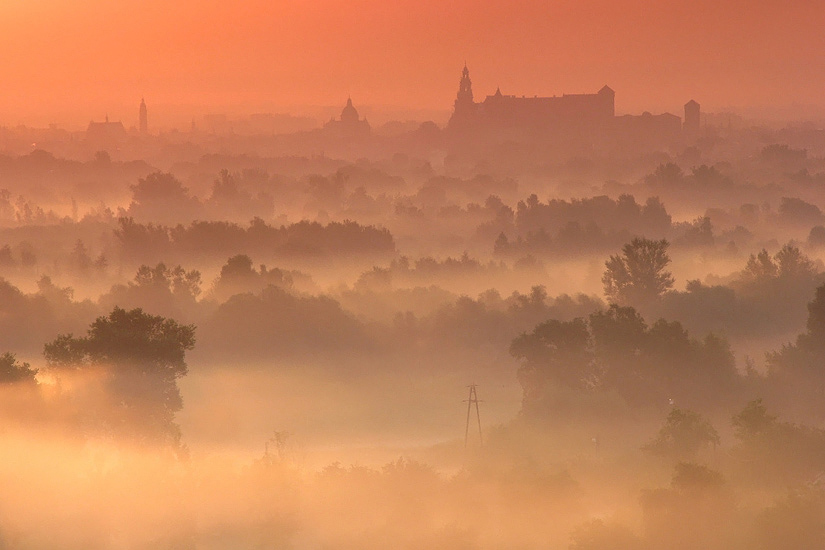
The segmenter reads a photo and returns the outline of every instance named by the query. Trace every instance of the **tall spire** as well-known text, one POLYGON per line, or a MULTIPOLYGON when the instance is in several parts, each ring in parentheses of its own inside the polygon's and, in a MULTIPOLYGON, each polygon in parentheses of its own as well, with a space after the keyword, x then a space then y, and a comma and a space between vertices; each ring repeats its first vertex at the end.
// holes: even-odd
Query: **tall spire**
POLYGON ((139 109, 139 129, 140 133, 144 135, 148 134, 148 118, 147 107, 144 98, 142 98, 139 109))
POLYGON ((462 72, 459 87, 454 104, 454 111, 448 124, 452 128, 466 127, 468 123, 472 121, 477 111, 477 106, 474 101, 472 89, 472 84, 469 73, 469 70, 465 62, 462 72))
POLYGON ((465 62, 456 99, 456 104, 460 103, 464 103, 468 104, 473 103, 472 83, 469 74, 468 68, 465 62))

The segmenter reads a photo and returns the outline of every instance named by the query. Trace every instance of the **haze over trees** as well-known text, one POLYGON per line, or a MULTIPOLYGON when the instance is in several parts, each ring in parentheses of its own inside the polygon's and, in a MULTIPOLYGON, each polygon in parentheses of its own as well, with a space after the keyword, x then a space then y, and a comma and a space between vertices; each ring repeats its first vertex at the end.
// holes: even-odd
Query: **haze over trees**
POLYGON ((0 504, 0 547, 39 549, 429 548, 805 550, 825 548, 825 201, 825 139, 817 123, 776 123, 702 110, 700 115, 589 113, 594 101, 615 108, 613 90, 552 97, 518 97, 506 89, 485 99, 468 70, 461 78, 453 119, 433 113, 393 113, 362 103, 356 89, 349 101, 299 117, 278 113, 197 115, 178 131, 156 126, 151 97, 149 120, 94 122, 89 130, 0 126, 0 504), (559 116, 551 125, 531 108, 534 103, 559 116), (558 107, 580 101, 574 116, 558 107), (520 108, 536 116, 511 119, 520 108))
POLYGON ((86 429, 107 434, 123 435, 143 443, 158 443, 180 449, 181 437, 179 426, 174 422, 174 415, 184 406, 176 380, 188 373, 185 355, 195 345, 194 326, 181 325, 173 320, 148 314, 139 309, 127 310, 115 307, 108 316, 98 318, 90 326, 86 336, 61 335, 44 346, 44 354, 49 368, 57 377, 80 375, 81 384, 98 386, 79 390, 91 392, 78 399, 78 413, 86 429), (93 382, 83 378, 87 373, 93 382))

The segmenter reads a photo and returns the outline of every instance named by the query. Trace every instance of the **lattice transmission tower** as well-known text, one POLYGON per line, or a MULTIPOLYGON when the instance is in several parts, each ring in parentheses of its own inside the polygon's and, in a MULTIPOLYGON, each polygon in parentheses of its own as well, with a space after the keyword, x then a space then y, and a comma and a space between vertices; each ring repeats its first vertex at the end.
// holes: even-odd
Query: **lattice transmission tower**
POLYGON ((480 402, 477 395, 477 385, 474 383, 468 386, 469 390, 469 395, 466 401, 468 404, 465 431, 465 448, 467 447, 469 438, 469 433, 471 413, 474 404, 475 406, 476 416, 477 420, 479 439, 479 445, 483 447, 483 439, 480 419, 479 404, 480 402))

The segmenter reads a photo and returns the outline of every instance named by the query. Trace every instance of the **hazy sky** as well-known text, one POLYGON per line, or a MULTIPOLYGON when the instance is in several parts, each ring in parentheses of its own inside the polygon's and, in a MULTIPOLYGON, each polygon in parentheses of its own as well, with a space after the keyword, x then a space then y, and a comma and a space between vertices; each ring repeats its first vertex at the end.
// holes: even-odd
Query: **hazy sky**
POLYGON ((350 94, 357 103, 449 110, 464 60, 469 64, 477 98, 492 93, 500 85, 504 93, 539 95, 597 91, 605 83, 616 89, 619 112, 679 110, 684 102, 693 97, 705 106, 825 105, 825 10, 822 0, 661 0, 509 0, 505 1, 383 0, 0 0, 0 57, 4 73, 0 90, 0 123, 8 124, 48 115, 64 122, 78 122, 110 115, 134 126, 141 94, 150 105, 215 106, 232 106, 251 112, 309 105, 338 105, 350 94))

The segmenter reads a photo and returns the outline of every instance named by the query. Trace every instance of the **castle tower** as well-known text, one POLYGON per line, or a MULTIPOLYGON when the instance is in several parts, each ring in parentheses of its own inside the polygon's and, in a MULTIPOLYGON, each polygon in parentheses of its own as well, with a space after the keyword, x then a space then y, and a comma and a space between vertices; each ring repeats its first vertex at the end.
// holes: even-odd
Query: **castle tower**
POLYGON ((615 92, 608 86, 606 85, 601 88, 597 94, 601 110, 601 115, 607 118, 613 118, 615 115, 615 92))
POLYGON ((472 120, 477 108, 473 95, 471 81, 468 68, 465 62, 460 81, 459 87, 454 104, 454 111, 448 125, 453 128, 466 126, 472 120))
POLYGON ((700 132, 700 104, 694 100, 690 100, 684 107, 684 117, 683 130, 685 135, 689 138, 695 138, 699 136, 700 132))
POLYGON ((148 118, 147 107, 143 98, 142 98, 139 110, 139 128, 140 134, 144 135, 148 135, 148 118))
POLYGON ((456 107, 460 105, 473 104, 474 99, 472 89, 472 83, 469 75, 469 71, 465 62, 455 103, 456 107))

